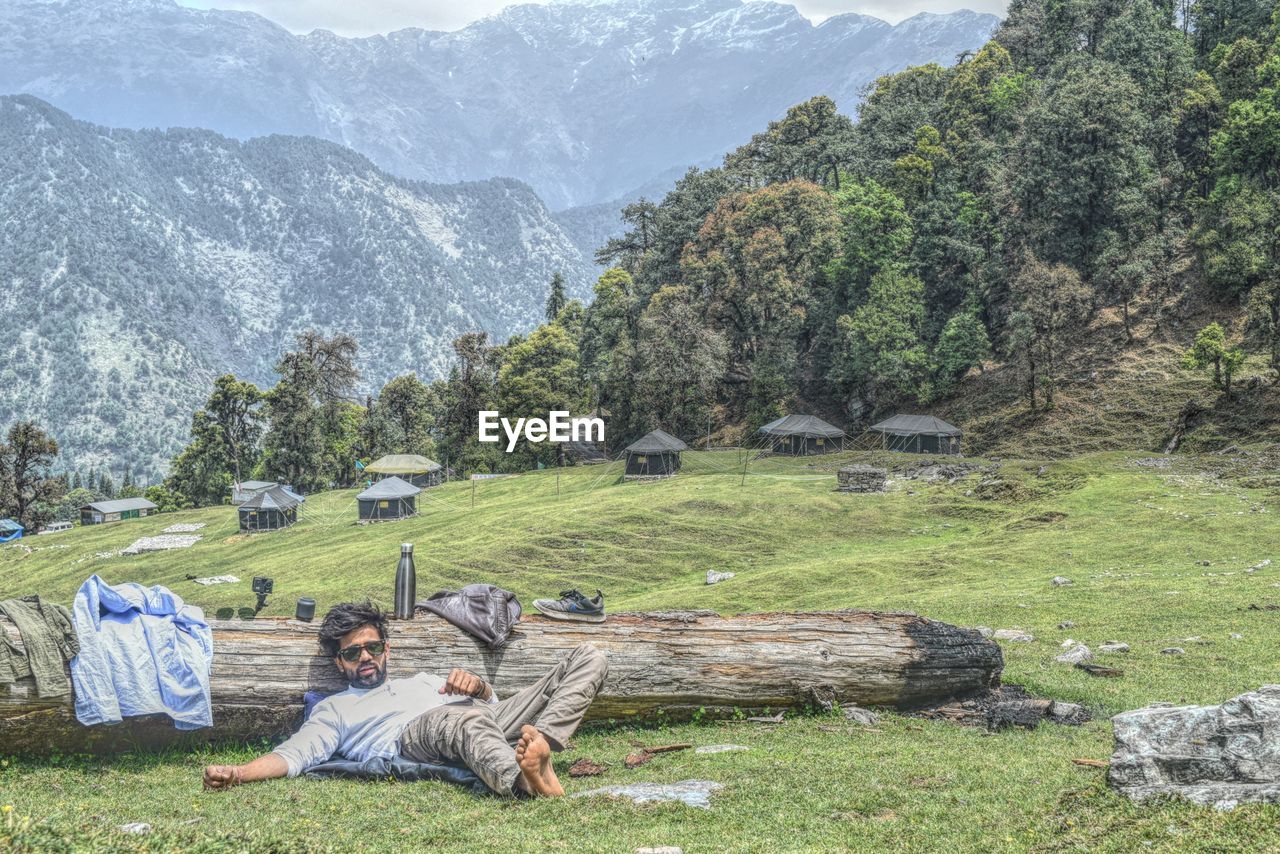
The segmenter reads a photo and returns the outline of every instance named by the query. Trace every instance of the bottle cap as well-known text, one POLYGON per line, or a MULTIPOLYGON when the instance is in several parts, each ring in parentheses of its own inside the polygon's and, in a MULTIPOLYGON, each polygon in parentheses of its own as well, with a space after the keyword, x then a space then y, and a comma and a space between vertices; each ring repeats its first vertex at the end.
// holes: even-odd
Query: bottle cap
POLYGON ((413 551, 414 547, 412 543, 402 543, 401 550, 402 548, 402 553, 410 553, 413 551))

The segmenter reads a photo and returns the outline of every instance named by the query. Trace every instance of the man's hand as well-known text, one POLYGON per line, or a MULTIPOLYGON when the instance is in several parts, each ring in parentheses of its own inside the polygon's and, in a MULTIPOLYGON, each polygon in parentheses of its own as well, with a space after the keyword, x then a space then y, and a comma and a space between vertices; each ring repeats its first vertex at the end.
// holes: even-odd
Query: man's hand
POLYGON ((460 668, 454 668, 449 674, 444 685, 438 692, 447 695, 463 695, 487 701, 492 695, 490 687, 482 678, 460 668))
POLYGON ((239 766, 217 765, 205 767, 203 785, 206 790, 223 790, 239 785, 243 782, 239 766))

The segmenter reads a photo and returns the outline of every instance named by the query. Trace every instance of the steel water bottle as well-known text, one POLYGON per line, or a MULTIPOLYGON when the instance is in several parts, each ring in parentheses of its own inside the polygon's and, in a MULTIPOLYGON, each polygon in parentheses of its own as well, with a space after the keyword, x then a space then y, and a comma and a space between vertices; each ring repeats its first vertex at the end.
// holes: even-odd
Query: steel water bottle
POLYGON ((413 543, 403 543, 401 549, 401 553, 395 578, 394 614, 396 619, 412 619, 414 615, 414 609, 416 597, 416 574, 413 557, 413 543))

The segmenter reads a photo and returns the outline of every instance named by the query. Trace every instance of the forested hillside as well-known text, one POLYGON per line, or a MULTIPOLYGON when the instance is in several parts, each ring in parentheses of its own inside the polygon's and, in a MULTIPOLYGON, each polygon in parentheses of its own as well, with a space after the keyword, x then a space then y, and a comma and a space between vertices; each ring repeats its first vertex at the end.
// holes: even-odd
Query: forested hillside
MULTIPOLYGON (((659 203, 637 202, 623 211, 630 230, 602 247, 596 260, 608 266, 589 301, 574 300, 574 287, 553 286, 545 306, 531 306, 526 295, 545 293, 551 264, 503 267, 530 278, 508 317, 548 321, 528 335, 458 334, 450 353, 434 338, 434 382, 403 375, 366 400, 356 393, 405 370, 385 336, 351 322, 397 305, 396 289, 368 291, 367 309, 343 317, 293 311, 240 379, 225 377, 192 422, 192 443, 176 461, 168 484, 175 504, 219 500, 235 468, 312 487, 353 482, 355 459, 402 451, 429 454, 463 470, 515 470, 558 461, 554 445, 522 446, 512 455, 476 442, 476 412, 493 408, 520 418, 560 409, 606 416, 612 449, 657 426, 691 440, 710 432, 732 441, 784 411, 813 411, 852 433, 890 412, 932 409, 963 424, 971 451, 1064 453, 1120 447, 1163 448, 1189 436, 1200 447, 1275 435, 1280 349, 1280 280, 1275 237, 1280 198, 1280 65, 1274 2, 1201 1, 1185 7, 1149 0, 1018 0, 991 42, 950 69, 930 64, 885 77, 870 91, 856 122, 823 95, 797 105, 711 169, 689 171, 659 203), (339 339, 286 336, 312 326, 353 334, 336 363, 316 356, 339 339), (228 444, 228 419, 251 424, 243 442, 228 444)), ((187 413, 206 377, 189 370, 188 397, 164 391, 164 404, 187 413)), ((208 336, 220 315, 197 305, 179 314, 208 336)), ((71 387, 85 374, 71 358, 58 363, 71 387)), ((75 304, 52 289, 47 315, 75 304)), ((118 397, 133 400, 138 393, 122 373, 118 397)), ((483 328, 460 317, 442 331, 483 328)), ((49 425, 63 442, 72 418, 49 425)), ((187 132, 136 138, 182 141, 187 132)), ((344 294, 362 280, 343 271, 344 294)), ((26 146, 48 158, 58 145, 26 146)))
MULTIPOLYGON (((1058 416, 1064 384, 1147 350, 1162 362, 1146 382, 1201 376, 1218 388, 1209 402, 1230 410, 1244 394, 1269 395, 1280 363, 1280 281, 1277 277, 1280 58, 1272 2, 1154 2, 1150 0, 1017 0, 991 42, 950 69, 928 64, 880 79, 853 122, 823 96, 798 105, 711 170, 690 171, 659 204, 632 204, 625 213, 631 231, 606 245, 599 258, 615 267, 599 280, 591 306, 540 331, 545 336, 559 328, 577 343, 573 356, 585 384, 581 404, 610 413, 612 434, 619 442, 659 425, 689 438, 713 428, 754 427, 789 409, 815 410, 853 429, 897 408, 966 408, 956 386, 971 371, 996 368, 998 389, 982 383, 988 406, 1015 406, 1034 421, 1058 416), (1251 352, 1250 369, 1270 373, 1266 383, 1241 391, 1238 379, 1251 352)), ((1102 446, 1148 446, 1168 424, 1140 434, 1119 429, 1102 446)))
POLYGON ((392 178, 349 149, 311 138, 272 137, 241 143, 204 130, 120 131, 79 122, 31 96, 0 97, 0 206, 6 219, 0 257, 0 425, 36 418, 62 446, 57 468, 110 467, 118 483, 126 466, 142 481, 156 481, 187 438, 190 419, 216 375, 229 371, 262 383, 296 333, 309 328, 350 332, 362 342, 358 361, 371 388, 406 370, 443 376, 451 361, 450 339, 479 327, 504 336, 537 322, 552 275, 563 272, 570 295, 585 293, 590 278, 581 256, 530 188, 510 178, 458 185, 431 185, 392 178))
MULTIPOLYGON (((878 416, 927 408, 955 417, 969 432, 969 450, 1062 455, 1089 449, 1171 447, 1201 424, 1198 445, 1276 435, 1275 381, 1280 367, 1280 291, 1276 249, 1280 62, 1272 3, 1196 2, 1186 9, 1150 0, 1018 0, 992 41, 951 69, 929 64, 880 79, 854 122, 823 95, 798 105, 710 170, 690 170, 660 202, 628 205, 629 232, 602 247, 596 260, 609 265, 586 306, 553 289, 543 327, 503 342, 476 333, 458 338, 450 377, 427 385, 403 376, 310 448, 336 444, 369 454, 413 448, 469 470, 517 470, 558 461, 554 445, 528 445, 509 455, 476 441, 476 412, 487 408, 524 418, 556 409, 602 414, 613 450, 657 426, 690 440, 712 433, 733 442, 784 411, 815 411, 856 434, 878 416)), ((181 458, 169 486, 186 497, 223 494, 199 472, 229 472, 225 442, 197 440, 181 458)), ((311 464, 289 472, 271 461, 289 422, 275 418, 264 406, 265 453, 253 458, 262 474, 344 483, 344 465, 312 453, 311 464)), ((216 394, 196 417, 220 420, 216 394)), ((303 393, 318 414, 327 404, 314 390, 303 393)))

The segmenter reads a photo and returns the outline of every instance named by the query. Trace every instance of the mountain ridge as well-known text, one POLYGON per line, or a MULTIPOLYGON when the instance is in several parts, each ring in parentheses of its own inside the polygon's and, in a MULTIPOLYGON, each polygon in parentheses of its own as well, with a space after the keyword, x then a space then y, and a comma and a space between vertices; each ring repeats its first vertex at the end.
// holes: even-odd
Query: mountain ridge
POLYGON ((146 474, 159 473, 184 440, 189 419, 218 373, 229 371, 265 386, 274 380, 270 368, 295 334, 308 327, 352 333, 361 343, 366 386, 372 388, 405 371, 441 377, 452 359, 450 341, 463 332, 482 328, 499 340, 533 326, 553 272, 564 272, 571 297, 589 294, 590 269, 531 188, 509 177, 443 186, 394 178, 357 153, 322 140, 284 135, 237 141, 206 130, 132 131, 84 123, 32 96, 1 96, 0 106, 0 202, 8 213, 12 240, 0 247, 0 264, 8 284, 0 304, 0 423, 33 417, 54 428, 67 466, 128 462, 146 474))
POLYGON ((795 103, 824 92, 852 112, 863 87, 884 73, 931 61, 950 62, 959 52, 980 46, 999 21, 974 11, 914 16, 895 25, 851 12, 815 24, 787 4, 734 0, 621 0, 513 6, 452 32, 407 28, 383 35, 349 38, 321 29, 299 36, 255 13, 189 9, 169 0, 15 0, 0 8, 0 91, 30 93, 89 121, 120 127, 206 127, 239 139, 277 133, 317 136, 355 148, 392 174, 444 183, 508 175, 529 183, 554 211, 623 197, 663 173, 716 159, 795 103))

